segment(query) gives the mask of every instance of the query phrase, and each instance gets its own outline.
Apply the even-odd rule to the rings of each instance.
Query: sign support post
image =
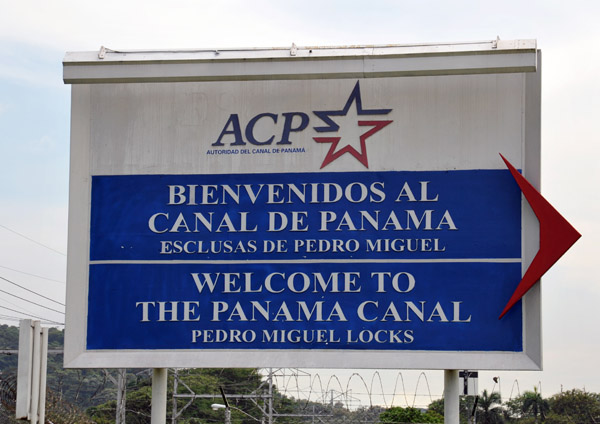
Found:
[[[151,416],[151,424],[166,424],[167,402],[167,384],[168,368],[153,368],[152,385]]]
[[[459,424],[459,379],[458,370],[444,370],[444,424]]]
[[[21,320],[19,338],[19,357],[17,383],[16,418],[26,420],[33,424],[45,422],[45,412],[46,390],[48,328],[42,328],[40,321]]]

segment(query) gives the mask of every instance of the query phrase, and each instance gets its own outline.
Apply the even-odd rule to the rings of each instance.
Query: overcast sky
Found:
[[[581,388],[600,393],[600,369],[598,365],[600,284],[595,265],[600,255],[599,196],[600,170],[599,121],[600,103],[600,61],[597,48],[600,44],[600,1],[515,1],[493,2],[471,1],[312,1],[109,1],[95,2],[56,0],[49,2],[0,0],[0,233],[0,316],[24,316],[8,309],[18,310],[53,321],[64,322],[64,315],[26,302],[5,293],[9,292],[53,309],[64,310],[64,306],[28,293],[10,281],[64,304],[65,282],[68,184],[70,87],[62,83],[62,59],[66,51],[91,51],[104,46],[115,49],[200,48],[297,46],[373,44],[405,44],[427,42],[477,41],[496,39],[536,39],[543,55],[542,90],[542,193],[584,236],[545,276],[542,283],[543,297],[544,372],[480,373],[480,389],[497,389],[491,377],[499,374],[503,397],[508,397],[517,379],[521,393],[540,383],[545,397],[564,389]],[[426,372],[434,397],[442,394],[442,371]],[[384,388],[373,391],[392,393],[397,372],[384,372]],[[419,372],[404,372],[407,393],[414,394]],[[349,372],[336,371],[345,387]],[[370,384],[372,372],[363,372],[363,378]],[[419,384],[419,394],[429,393],[424,385]],[[420,397],[417,403],[427,404],[429,400]],[[354,394],[366,389],[354,386]]]

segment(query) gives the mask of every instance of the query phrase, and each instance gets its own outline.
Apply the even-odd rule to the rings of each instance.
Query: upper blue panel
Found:
[[[279,260],[302,259],[454,259],[477,258],[521,258],[521,193],[507,170],[473,170],[467,171],[418,172],[307,173],[269,174],[93,176],[92,183],[91,238],[90,260]]]

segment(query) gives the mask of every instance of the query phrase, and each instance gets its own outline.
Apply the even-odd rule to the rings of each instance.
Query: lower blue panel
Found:
[[[498,317],[521,277],[521,263],[327,263],[255,264],[92,264],[90,268],[87,349],[350,349],[458,351],[522,351],[522,314],[520,302],[500,321]]]

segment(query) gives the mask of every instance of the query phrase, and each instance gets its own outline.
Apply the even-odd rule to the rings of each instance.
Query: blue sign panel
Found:
[[[94,176],[92,186],[91,238],[91,260],[246,260],[349,259],[519,258],[521,254],[520,219],[520,192],[508,170],[473,170],[475,171],[269,174]]]
[[[222,265],[200,264],[99,264],[91,265],[87,348],[92,349],[336,349],[521,351],[521,306],[512,310],[500,321],[496,317],[514,288],[512,282],[520,278],[520,263],[437,263],[433,264],[333,263],[303,264],[248,264]],[[118,309],[110,307],[115,298],[125,307]]]
[[[519,305],[501,320],[496,319],[521,276],[521,194],[508,170],[457,171],[186,175],[93,176],[92,193],[87,349],[356,349],[462,351],[522,351],[522,313]],[[110,306],[115,298],[125,307],[115,309]]]

